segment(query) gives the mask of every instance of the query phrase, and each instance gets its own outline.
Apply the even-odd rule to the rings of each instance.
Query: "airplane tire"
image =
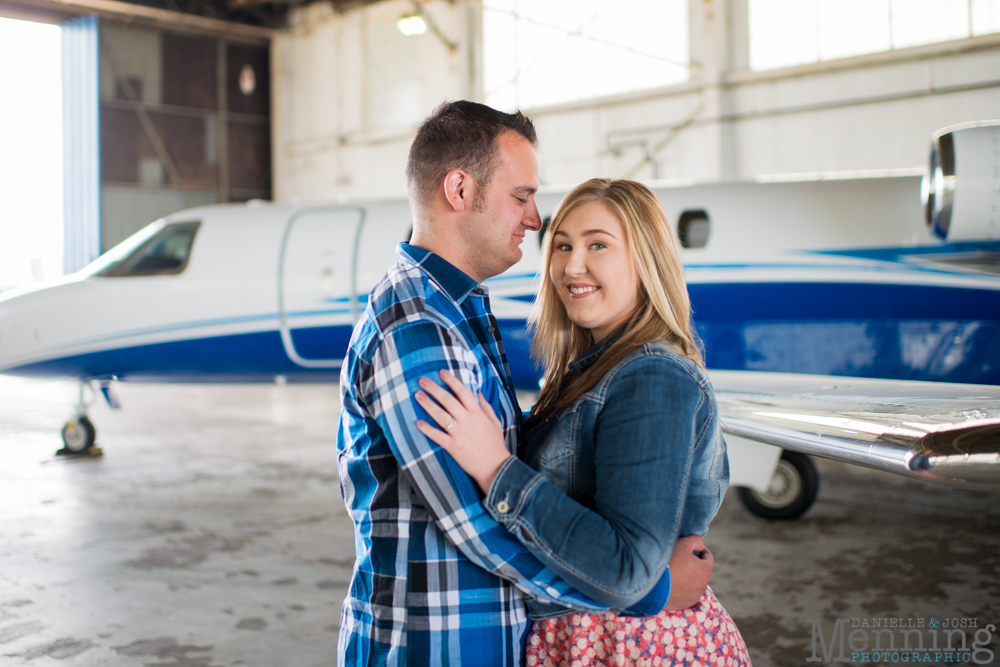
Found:
[[[774,520],[789,520],[798,518],[808,511],[815,501],[819,488],[819,477],[814,465],[808,456],[797,452],[783,451],[766,493],[743,487],[736,489],[742,502],[750,512],[762,518]]]
[[[62,437],[64,448],[56,453],[69,455],[86,453],[94,444],[96,440],[96,430],[91,421],[85,415],[66,423],[62,430]]]

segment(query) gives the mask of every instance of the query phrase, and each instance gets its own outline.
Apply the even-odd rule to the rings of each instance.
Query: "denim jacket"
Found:
[[[728,487],[729,473],[726,446],[720,430],[714,393],[704,370],[661,343],[641,346],[613,367],[594,388],[565,409],[525,434],[520,458],[511,458],[500,467],[483,502],[487,510],[537,557],[568,582],[586,595],[612,600],[619,609],[627,609],[656,587],[666,570],[678,536],[706,533]],[[588,350],[570,365],[570,372],[582,371],[594,363],[617,335],[613,335]],[[528,603],[532,619],[548,618],[573,611],[555,604],[533,601]]]

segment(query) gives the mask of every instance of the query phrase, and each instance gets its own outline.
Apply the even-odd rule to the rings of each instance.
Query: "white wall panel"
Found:
[[[293,28],[273,41],[272,54],[274,62],[274,134],[275,198],[281,200],[326,199],[340,197],[405,196],[405,161],[415,128],[427,114],[446,99],[460,99],[478,95],[478,2],[436,0],[422,4],[424,13],[438,26],[441,38],[431,29],[423,36],[405,37],[395,29],[396,19],[413,11],[414,4],[405,0],[388,0],[339,15],[317,2],[293,13]]]
[[[746,0],[689,0],[691,61],[697,64],[688,83],[661,89],[524,111],[534,119],[539,135],[540,178],[543,184],[572,184],[596,176],[699,182],[753,181],[783,175],[793,178],[825,178],[851,172],[913,173],[925,163],[931,132],[953,123],[1000,117],[1000,35],[994,34],[765,72],[749,71]],[[430,33],[414,39],[412,52],[387,47],[379,69],[371,67],[371,25],[387,26],[414,6],[403,0],[388,0],[340,15],[317,3],[296,12],[296,26],[275,41],[275,175],[277,199],[312,199],[345,196],[397,196],[405,193],[404,165],[415,124],[414,104],[423,116],[444,99],[477,98],[480,78],[471,63],[480,57],[476,20],[480,9],[476,0],[434,0],[424,5],[459,51],[455,54]],[[405,68],[391,58],[413,58],[416,84],[397,85]],[[372,111],[371,101],[396,99],[408,95],[406,108]],[[386,33],[382,41],[407,39]]]

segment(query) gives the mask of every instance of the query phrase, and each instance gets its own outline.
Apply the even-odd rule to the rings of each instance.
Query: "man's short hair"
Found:
[[[478,208],[484,187],[489,183],[501,160],[496,138],[504,132],[513,130],[537,148],[537,138],[532,122],[519,111],[508,114],[478,103],[461,100],[443,103],[422,123],[411,146],[406,170],[408,187],[413,198],[422,205],[429,202],[447,174],[454,169],[461,169],[474,177],[479,185],[472,206]]]

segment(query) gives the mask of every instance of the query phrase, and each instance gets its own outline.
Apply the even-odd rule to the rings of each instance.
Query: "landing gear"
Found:
[[[96,441],[96,430],[89,418],[85,416],[81,416],[67,422],[62,429],[62,437],[64,448],[56,452],[57,455],[69,455],[91,453]]]
[[[93,424],[87,416],[87,410],[96,401],[98,393],[94,386],[94,382],[81,380],[79,387],[78,401],[75,412],[76,416],[68,421],[63,427],[61,433],[64,447],[56,452],[57,456],[87,455],[98,456],[103,454],[102,448],[96,445],[96,430]],[[119,406],[118,401],[111,392],[110,380],[101,380],[100,385],[100,391],[110,407],[116,410]]]
[[[815,500],[819,489],[819,477],[814,465],[808,456],[797,452],[783,451],[768,487],[763,493],[743,486],[737,489],[740,499],[750,512],[765,519],[778,520],[788,520],[800,517],[811,507]]]

